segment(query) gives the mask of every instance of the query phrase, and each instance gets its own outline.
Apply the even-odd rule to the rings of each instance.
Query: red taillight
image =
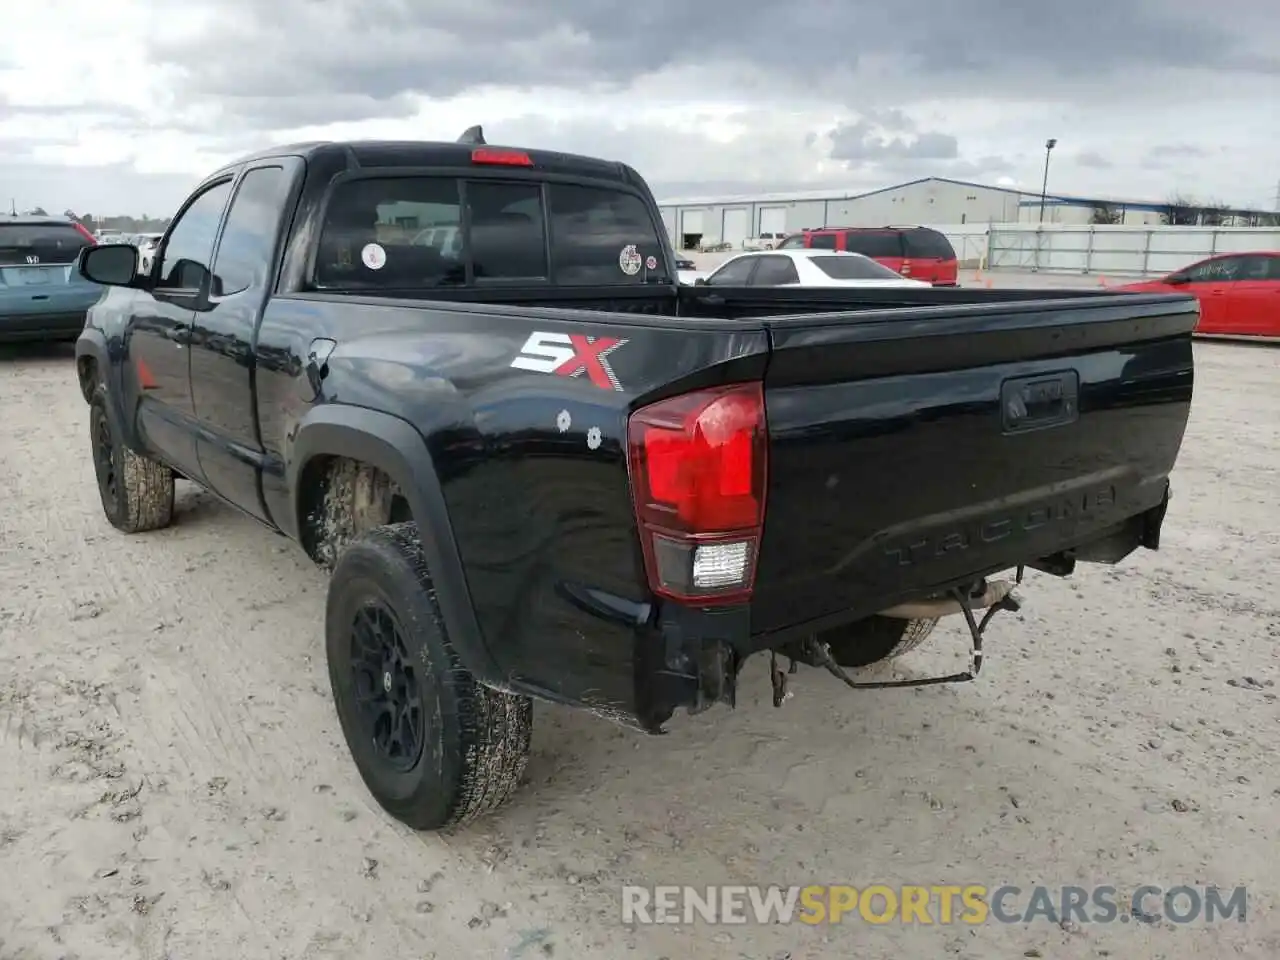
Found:
[[[631,482],[648,581],[654,593],[687,602],[711,604],[743,601],[751,596],[764,517],[767,470],[767,428],[762,383],[749,383],[701,390],[654,403],[632,413],[628,425],[628,453]]]
[[[78,221],[73,221],[73,225],[86,240],[89,245],[96,246],[98,243],[97,239],[83,224]]]
[[[475,148],[471,154],[472,163],[481,164],[518,166],[533,166],[533,162],[527,153],[520,151],[489,148]]]

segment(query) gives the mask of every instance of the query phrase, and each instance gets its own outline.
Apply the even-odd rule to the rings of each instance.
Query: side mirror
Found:
[[[697,277],[694,281],[695,286],[709,285],[709,280],[705,277]]]
[[[81,251],[78,262],[78,271],[80,275],[91,282],[106,286],[129,286],[134,283],[138,272],[138,249],[130,244],[105,244],[93,247],[86,247]]]
[[[1184,274],[1174,274],[1165,278],[1165,283],[1171,285],[1181,285],[1189,282],[1188,276]]]

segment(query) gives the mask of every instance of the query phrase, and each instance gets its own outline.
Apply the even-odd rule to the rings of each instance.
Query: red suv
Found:
[[[930,228],[914,226],[908,227],[850,228],[836,227],[812,229],[790,236],[779,245],[779,249],[809,248],[845,251],[861,253],[906,277],[929,282],[936,286],[958,286],[958,261],[953,247],[944,235]]]

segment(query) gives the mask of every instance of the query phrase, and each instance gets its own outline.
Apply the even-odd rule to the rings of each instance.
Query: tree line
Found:
[[[1254,211],[1240,211],[1221,201],[1212,199],[1201,201],[1191,196],[1175,193],[1169,197],[1159,211],[1160,224],[1172,226],[1209,226],[1273,227],[1280,226],[1280,213],[1265,213]],[[1120,203],[1097,203],[1094,207],[1091,223],[1097,225],[1114,225],[1124,223],[1125,206]]]
[[[151,217],[144,213],[139,217],[125,215],[107,216],[100,217],[90,214],[78,214],[68,208],[62,215],[82,225],[91,232],[96,233],[101,230],[112,230],[127,234],[163,232],[170,222],[172,217]],[[50,216],[44,208],[37,207],[24,212],[29,216]]]

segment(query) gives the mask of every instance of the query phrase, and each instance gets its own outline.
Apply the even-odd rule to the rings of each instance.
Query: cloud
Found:
[[[1149,147],[1141,158],[1141,166],[1145,169],[1153,171],[1176,171],[1190,173],[1204,164],[1205,159],[1211,156],[1211,150],[1196,144],[1182,142],[1178,143],[1157,144]]]
[[[451,0],[275,0],[192,0],[207,16],[186,31],[157,34],[148,45],[151,60],[181,71],[188,92],[230,97],[304,97],[361,90],[376,102],[407,91],[444,98],[480,86],[626,86],[669,67],[702,61],[745,64],[794,82],[827,81],[864,65],[893,60],[904,65],[895,93],[917,93],[940,80],[1016,75],[1034,84],[1053,78],[1103,78],[1149,65],[1236,71],[1248,55],[1265,67],[1267,47],[1251,52],[1245,38],[1232,33],[1230,19],[1207,19],[1193,0],[1091,0],[1015,8],[1000,0],[919,0],[906,30],[901,11],[892,5],[841,0],[718,0],[694,5],[678,0],[470,0],[462,5]],[[835,86],[842,101],[854,107],[866,89]],[[1113,43],[1116,37],[1142,37],[1139,43]]]
[[[868,162],[915,160],[953,160],[959,158],[959,143],[956,136],[936,131],[924,131],[907,137],[897,136],[886,138],[876,133],[876,126],[872,121],[863,119],[851,124],[841,124],[830,134],[832,158],[853,165]],[[913,124],[909,127],[897,129],[915,129]]]
[[[1083,167],[1098,170],[1108,170],[1113,168],[1114,164],[1099,152],[1090,150],[1080,152],[1075,155],[1074,160],[1077,165]]]
[[[1205,148],[1191,143],[1176,143],[1155,145],[1148,150],[1147,156],[1152,159],[1162,160],[1167,159],[1196,159],[1208,156],[1210,151]]]
[[[1280,23],[1269,3],[1221,0],[1212,13],[1193,0],[1094,0],[1016,7],[999,0],[916,0],[907,23],[896,6],[855,0],[714,0],[692,5],[671,0],[273,0],[187,0],[156,17],[151,0],[50,0],[7,21],[0,39],[0,151],[5,179],[27,204],[60,209],[75,202],[124,211],[177,205],[187,184],[233,156],[273,142],[354,137],[450,139],[476,121],[494,138],[626,160],[667,195],[815,188],[862,190],[928,174],[1039,185],[1045,137],[1057,137],[1072,160],[1051,171],[1054,188],[1070,192],[1161,196],[1177,188],[1263,202],[1275,190],[1269,170],[1280,169],[1280,144],[1264,122],[1280,98]],[[85,58],[50,57],[55,49],[92,50]]]

